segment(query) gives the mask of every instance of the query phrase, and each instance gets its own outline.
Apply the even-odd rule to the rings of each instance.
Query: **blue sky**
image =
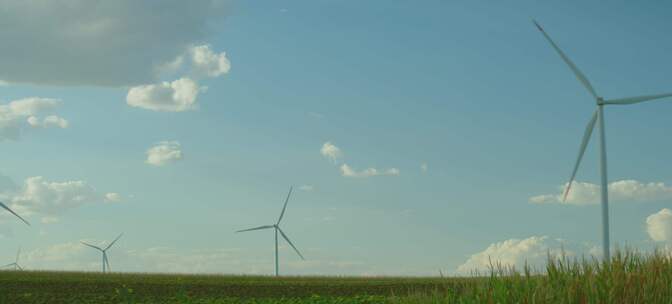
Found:
[[[110,253],[112,270],[268,274],[273,270],[273,234],[268,230],[235,235],[234,230],[272,223],[277,217],[290,184],[296,187],[282,226],[308,260],[302,263],[286,246],[280,249],[282,274],[430,275],[478,266],[484,255],[494,255],[513,263],[536,258],[564,244],[578,255],[591,253],[600,242],[599,209],[588,183],[573,203],[531,203],[531,197],[558,193],[569,176],[583,131],[595,104],[530,21],[535,18],[588,77],[601,95],[608,98],[669,92],[672,43],[668,36],[670,4],[571,2],[550,5],[531,1],[508,3],[425,1],[281,1],[243,2],[121,1],[115,5],[74,0],[69,6],[5,0],[10,27],[0,31],[0,39],[12,42],[0,47],[1,105],[31,97],[58,99],[57,104],[35,115],[39,121],[52,114],[67,121],[67,125],[32,126],[24,115],[0,127],[21,129],[19,138],[3,138],[0,172],[4,177],[3,200],[34,223],[28,228],[9,216],[0,216],[0,259],[10,263],[19,246],[26,269],[98,270],[100,257],[78,241],[104,242],[125,231],[125,235]],[[611,207],[612,241],[647,249],[672,242],[672,215],[666,216],[672,196],[672,176],[667,165],[672,146],[667,140],[672,101],[661,101],[606,109],[610,181],[623,181]],[[182,109],[165,93],[177,79],[190,79],[199,93]],[[577,177],[578,182],[597,183],[597,148],[592,141]],[[147,150],[161,144],[180,151],[153,165],[147,162]],[[378,176],[345,176],[340,168],[344,163],[358,172],[375,167]],[[333,161],[320,153],[327,141],[339,148],[343,156]],[[198,49],[211,56],[207,62],[194,60]],[[180,67],[159,69],[181,56]],[[40,16],[38,25],[27,25],[24,20]],[[131,102],[133,89],[142,94]],[[171,110],[155,110],[157,103]],[[31,177],[37,188],[27,187]]]

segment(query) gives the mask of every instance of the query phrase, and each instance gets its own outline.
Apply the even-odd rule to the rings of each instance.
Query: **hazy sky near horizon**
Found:
[[[290,185],[296,187],[281,226],[306,257],[304,262],[281,241],[281,274],[430,275],[465,272],[486,265],[489,256],[507,263],[538,262],[562,247],[575,255],[600,253],[597,148],[591,141],[568,202],[560,204],[558,197],[571,172],[583,132],[595,104],[530,20],[535,18],[592,82],[600,95],[609,98],[672,92],[670,20],[671,4],[663,2],[603,4],[596,1],[571,1],[562,3],[459,1],[87,1],[34,1],[0,0],[0,199],[32,222],[30,228],[9,215],[0,212],[0,264],[12,263],[18,247],[22,247],[21,265],[28,269],[99,270],[100,254],[79,244],[82,240],[102,244],[126,233],[108,254],[113,271],[266,274],[273,272],[273,233],[269,230],[235,234],[235,230],[275,223]],[[672,243],[672,176],[670,132],[672,99],[606,109],[613,243],[649,250]]]

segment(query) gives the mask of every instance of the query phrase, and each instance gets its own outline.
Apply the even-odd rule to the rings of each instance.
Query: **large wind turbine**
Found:
[[[108,258],[107,257],[107,250],[111,248],[114,244],[123,234],[123,232],[106,247],[104,249],[94,245],[81,241],[82,244],[98,250],[102,253],[102,272],[105,273],[110,271],[110,267]]]
[[[17,253],[16,257],[15,262],[2,266],[2,268],[11,267],[13,267],[15,271],[16,270],[23,270],[23,269],[18,263],[20,255],[21,249],[19,248],[17,252]]]
[[[278,232],[289,244],[292,247],[302,260],[306,260],[302,255],[279,226],[280,223],[284,215],[287,205],[289,199],[292,192],[292,186],[290,189],[278,220],[275,224],[271,225],[260,226],[258,227],[236,231],[237,232],[254,231],[252,230],[275,229],[275,275],[278,276],[279,274],[278,245]]]
[[[603,244],[603,251],[605,260],[610,260],[609,224],[608,201],[607,158],[606,149],[604,114],[604,105],[626,105],[639,103],[663,98],[672,96],[672,93],[612,99],[605,99],[597,94],[595,90],[587,78],[555,43],[539,24],[533,20],[534,23],[565,63],[567,64],[581,84],[585,87],[594,99],[596,104],[596,108],[586,128],[581,143],[577,159],[563,197],[564,202],[569,192],[575,177],[587,145],[589,141],[597,121],[599,128],[599,153],[601,184],[602,230]]]
[[[0,207],[4,209],[17,217],[29,226],[30,226],[29,222],[27,221],[12,210],[7,206],[4,203],[0,202]]]

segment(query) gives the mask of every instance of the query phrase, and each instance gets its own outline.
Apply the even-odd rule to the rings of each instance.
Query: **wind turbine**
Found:
[[[107,250],[111,248],[114,244],[123,234],[123,232],[106,247],[104,249],[94,245],[81,241],[82,244],[87,246],[98,250],[101,251],[102,255],[102,272],[105,273],[110,271],[110,267],[108,258],[107,257]]]
[[[0,202],[0,207],[11,213],[17,217],[21,220],[26,224],[29,226],[30,226],[29,222],[27,221],[12,210],[7,206],[4,203]]]
[[[291,186],[283,207],[283,208],[279,217],[276,223],[272,225],[266,225],[253,228],[236,231],[237,232],[243,232],[256,230],[271,229],[271,228],[275,230],[275,276],[279,276],[279,271],[278,248],[278,232],[289,244],[292,247],[302,260],[306,260],[302,255],[279,226],[283,217],[285,213],[288,201],[292,192],[292,188]]]
[[[596,108],[585,130],[581,143],[577,159],[567,186],[563,196],[563,201],[565,201],[570,190],[586,148],[591,136],[596,123],[598,123],[599,129],[599,153],[601,184],[602,232],[603,244],[603,252],[605,260],[610,260],[609,224],[608,199],[607,160],[604,115],[604,105],[629,105],[663,98],[672,96],[672,93],[652,95],[648,95],[613,99],[605,99],[597,94],[595,90],[587,78],[565,54],[537,22],[533,20],[534,23],[565,63],[567,64],[581,84],[585,87],[594,99],[596,104]]]
[[[2,266],[2,268],[11,267],[13,266],[14,270],[23,270],[23,269],[18,263],[20,255],[21,249],[19,248],[17,252],[16,259],[14,263],[12,263]]]

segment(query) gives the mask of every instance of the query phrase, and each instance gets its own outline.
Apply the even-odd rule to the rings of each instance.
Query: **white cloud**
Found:
[[[96,85],[121,87],[156,82],[158,67],[184,53],[193,45],[206,39],[218,29],[214,25],[227,13],[226,1],[208,0],[183,1],[179,0],[161,0],[161,10],[151,1],[122,0],[110,1],[66,0],[38,1],[12,0],[1,0],[0,20],[7,24],[0,33],[0,41],[21,41],[21,43],[3,43],[1,49],[3,55],[0,59],[0,79],[12,83],[25,83],[63,85]]]
[[[428,167],[427,163],[422,163],[420,166],[421,171],[424,173],[426,173],[428,171]]]
[[[347,177],[363,178],[375,176],[396,176],[400,175],[400,171],[396,168],[392,168],[381,170],[374,168],[367,168],[360,171],[355,170],[347,164],[343,162],[339,167],[342,176]],[[337,164],[343,156],[343,153],[340,148],[339,148],[330,142],[325,142],[321,148],[320,153],[326,158],[330,160],[335,164]]]
[[[0,199],[8,204],[7,205],[23,217],[29,217],[35,215],[39,216],[42,223],[53,223],[58,222],[60,216],[70,210],[85,205],[103,201],[104,197],[98,194],[95,189],[86,182],[79,180],[59,182],[48,181],[43,176],[37,176],[26,178],[21,188],[0,191]],[[7,218],[4,214],[0,214],[0,218],[4,220]]]
[[[36,127],[46,128],[53,127],[66,128],[70,125],[68,121],[58,116],[51,115],[46,117],[42,120],[34,116],[30,116],[27,121],[31,126]]]
[[[666,208],[662,208],[659,212],[652,214],[646,218],[647,230],[649,236],[652,240],[660,242],[668,242],[672,241],[672,210]]]
[[[193,46],[189,51],[191,59],[193,65],[192,69],[198,75],[202,75],[210,77],[217,77],[222,75],[228,73],[231,67],[230,61],[226,58],[226,53],[222,52],[218,54],[212,51],[209,45],[201,45],[197,46]]]
[[[580,254],[588,254],[592,251],[586,245],[580,246],[570,246],[578,248],[569,248],[568,244],[562,240],[556,239],[552,239],[547,236],[533,236],[525,239],[511,239],[492,244],[482,251],[474,254],[469,257],[466,262],[461,265],[457,268],[457,273],[464,275],[470,274],[474,271],[484,274],[488,274],[491,265],[497,267],[498,264],[504,267],[514,267],[520,271],[526,264],[538,271],[543,270],[547,263],[549,254],[554,258],[559,258],[563,256],[570,257],[576,257]]]
[[[143,85],[131,88],[126,96],[127,104],[131,106],[157,111],[179,112],[196,109],[197,107],[196,100],[199,93],[202,89],[196,82],[188,78],[181,78],[172,82],[164,82],[159,84]]]
[[[105,201],[108,202],[115,203],[113,202],[118,202],[122,201],[122,197],[119,193],[111,192],[110,193],[106,193],[104,196]]]
[[[146,163],[152,165],[157,166],[161,166],[181,160],[183,156],[180,143],[176,141],[163,141],[158,143],[154,146],[150,148],[146,151],[147,156]]]
[[[668,199],[672,199],[672,188],[661,182],[655,182],[645,183],[634,180],[622,180],[610,183],[608,187],[610,201],[624,201],[633,202],[656,201]],[[530,197],[529,202],[537,204],[542,204],[555,203],[573,205],[586,205],[599,203],[600,199],[600,186],[596,184],[581,182],[574,182],[572,186],[565,202],[562,202],[562,195],[566,185],[559,187],[560,193],[556,194],[547,194]]]
[[[325,142],[321,148],[320,153],[325,157],[329,159],[333,162],[335,163],[341,158],[343,154],[340,148],[339,148],[330,142]]]
[[[30,127],[37,127],[46,128],[53,127],[68,128],[68,121],[58,116],[52,115],[48,116],[43,119],[36,117],[44,112],[50,111],[59,106],[61,100],[48,98],[31,97],[12,101],[7,104],[0,105],[0,140],[18,140],[24,130]]]
[[[382,171],[374,168],[369,168],[359,171],[355,170],[345,163],[340,166],[342,176],[348,177],[363,178],[375,176],[381,176],[385,175],[390,176],[398,176],[400,173],[397,168],[393,168],[387,169]]]

